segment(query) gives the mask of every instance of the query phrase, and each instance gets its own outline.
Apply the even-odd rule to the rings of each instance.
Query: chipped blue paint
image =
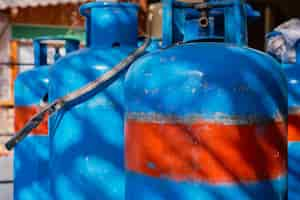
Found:
[[[292,64],[290,63],[286,64],[284,63],[283,65],[286,76],[288,88],[288,106],[290,115],[300,115],[300,105],[300,43],[298,42],[296,46],[296,63]],[[300,198],[299,185],[300,187],[300,167],[299,169],[300,161],[300,152],[299,154],[300,146],[300,141],[292,141],[294,142],[289,142],[288,147],[288,200],[295,200]],[[295,128],[300,127],[296,124],[290,124]],[[300,130],[297,131],[300,132]]]
[[[49,190],[49,140],[47,135],[30,135],[23,141],[16,146],[14,153],[14,200],[52,200]],[[67,53],[75,50],[79,48],[79,41],[71,39],[58,38],[54,37],[43,37],[34,39],[34,55],[35,67],[31,70],[29,70],[18,75],[14,85],[15,103],[15,107],[36,107],[40,105],[48,91],[49,76],[48,75],[50,65],[47,64],[47,46],[46,42],[50,40],[61,40],[65,41],[65,48]]]
[[[300,154],[300,142],[289,142],[288,147],[288,200],[295,200],[299,199],[300,195],[299,189],[300,181],[300,173],[299,166],[300,160],[299,162]]]
[[[282,177],[269,181],[262,181],[258,183],[229,184],[214,185],[208,184],[204,182],[200,183],[192,182],[178,182],[163,178],[158,179],[129,171],[126,177],[127,183],[126,188],[135,188],[135,190],[129,189],[126,193],[126,198],[132,200],[169,200],[190,200],[188,199],[197,200],[226,200],[230,199],[249,200],[284,199],[283,195],[287,188],[281,186],[286,185],[287,179],[286,177]]]
[[[92,200],[96,199],[107,200],[125,200],[125,192],[123,124],[124,104],[123,85],[124,71],[119,76],[102,87],[90,98],[84,101],[78,100],[70,107],[63,109],[50,118],[51,184],[51,192],[54,200],[77,199]],[[76,90],[99,77],[129,55],[137,46],[138,41],[137,34],[137,12],[138,8],[135,4],[125,3],[114,3],[94,2],[83,5],[80,9],[81,14],[86,17],[87,41],[88,47],[67,56],[56,63],[50,71],[50,81],[49,98],[51,102],[56,99]]]
[[[300,106],[300,43],[298,43],[296,50],[297,50],[296,57],[296,63],[292,64],[293,63],[283,63],[283,67],[285,72],[288,86],[288,107],[291,108],[299,108]]]
[[[286,85],[282,84],[285,80],[280,67],[276,61],[269,56],[255,50],[222,43],[210,44],[212,43],[194,43],[176,46],[165,50],[157,51],[151,54],[147,54],[141,59],[135,62],[129,71],[126,81],[126,89],[127,106],[131,112],[155,113],[158,109],[163,115],[171,115],[182,116],[194,114],[198,114],[208,119],[214,119],[217,113],[229,116],[243,116],[254,115],[258,118],[267,118],[272,119],[279,115],[286,119]],[[147,80],[147,82],[140,82],[143,80]],[[144,103],[147,102],[152,106]]]
[[[148,54],[139,59],[130,67],[125,79],[125,90],[126,120],[133,116],[153,116],[151,123],[162,123],[160,115],[174,122],[174,119],[183,119],[195,116],[201,116],[201,119],[210,121],[219,120],[224,116],[230,119],[254,117],[254,119],[267,119],[274,122],[279,117],[282,123],[287,117],[287,88],[283,71],[278,63],[270,56],[250,48],[246,47],[247,39],[245,8],[240,0],[226,1],[210,1],[214,3],[225,3],[225,43],[193,42],[186,44],[173,44],[184,39],[178,40],[177,33],[179,25],[173,22],[175,14],[174,0],[163,0],[163,47],[169,47]],[[126,197],[130,200],[166,200],[170,199],[179,200],[214,199],[218,200],[225,199],[284,199],[287,192],[287,176],[283,169],[282,176],[272,180],[260,180],[246,186],[239,182],[229,186],[220,184],[198,183],[189,181],[185,182],[169,179],[157,178],[133,172],[128,168],[126,172]],[[196,23],[189,22],[191,27],[190,31],[199,29]],[[198,36],[193,35],[187,40],[197,38],[201,39],[203,35],[199,34]],[[149,168],[156,167],[148,162]],[[279,138],[280,142],[285,138]]]

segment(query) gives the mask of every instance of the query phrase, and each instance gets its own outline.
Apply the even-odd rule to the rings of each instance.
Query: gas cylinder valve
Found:
[[[207,11],[202,11],[200,15],[199,22],[200,26],[203,28],[207,28],[209,24],[209,21]]]

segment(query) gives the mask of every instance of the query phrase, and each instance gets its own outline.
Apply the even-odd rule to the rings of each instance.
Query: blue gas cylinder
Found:
[[[126,112],[125,121],[126,185],[126,198],[130,200],[192,200],[251,199],[259,200],[272,199],[284,199],[287,192],[287,139],[286,123],[287,113],[286,107],[287,90],[283,73],[279,65],[271,56],[247,47],[245,7],[241,0],[220,1],[212,1],[191,5],[184,5],[184,9],[191,6],[204,13],[198,16],[209,15],[210,8],[225,6],[225,43],[205,42],[194,42],[171,46],[178,38],[175,34],[179,29],[172,26],[176,10],[181,8],[171,0],[163,0],[163,6],[163,37],[163,44],[168,48],[147,54],[138,60],[129,68],[124,84]]]
[[[124,106],[123,84],[124,72],[88,97],[80,98],[75,102],[50,117],[51,187],[53,199],[58,200],[70,199],[75,200],[79,199],[123,200],[125,191],[124,152],[123,122]],[[80,9],[81,14],[86,17],[87,47],[59,60],[50,70],[50,85],[49,98],[51,102],[82,87],[108,71],[126,57],[137,48],[138,39],[137,34],[137,5],[129,3],[99,2],[84,4]]]
[[[284,63],[283,65],[287,80],[288,88],[288,199],[293,200],[300,199],[300,193],[299,189],[300,183],[300,167],[299,169],[300,163],[300,122],[299,124],[300,116],[300,89],[299,85],[300,77],[300,44],[298,41],[296,49],[297,53],[296,54],[296,63]]]
[[[52,199],[49,193],[49,178],[48,173],[49,151],[48,126],[46,120],[24,140],[16,146],[14,154],[14,200],[31,200]],[[42,103],[47,103],[48,83],[49,80],[48,73],[50,65],[47,64],[48,50],[48,42],[54,40],[64,40],[66,53],[68,53],[79,48],[79,41],[72,39],[46,37],[42,37],[34,40],[33,44],[34,48],[34,58],[35,64],[34,68],[19,74],[15,82],[15,88],[14,92],[15,96],[15,127],[16,131],[20,130],[32,116],[38,112]],[[57,59],[61,56],[56,50],[55,59]],[[57,49],[61,49],[63,47],[57,47]]]
[[[300,77],[300,45],[299,40],[295,46],[296,58],[296,62],[293,61],[286,58],[279,58],[270,50],[277,45],[273,43],[268,53],[278,59],[281,63],[286,76],[288,91],[288,150],[288,199],[293,200],[300,199],[300,194],[299,190],[300,182],[300,171],[299,167],[300,163],[300,126],[299,122],[300,118],[300,89],[299,85]],[[275,31],[267,34],[267,39],[271,41],[274,36],[274,42],[278,41],[279,42],[284,42],[280,32]]]

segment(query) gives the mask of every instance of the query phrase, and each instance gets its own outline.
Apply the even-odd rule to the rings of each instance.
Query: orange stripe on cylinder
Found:
[[[18,131],[22,129],[25,125],[33,116],[39,112],[39,108],[36,106],[19,106],[15,107],[15,130]],[[40,125],[36,128],[32,130],[31,135],[48,135],[48,118],[47,116]]]
[[[300,113],[298,114],[289,114],[288,119],[288,141],[300,141]]]
[[[227,183],[257,181],[268,180],[280,177],[286,173],[287,152],[286,127],[283,122],[276,122],[259,125],[225,125],[220,123],[216,123],[201,121],[191,124],[154,123],[129,119],[126,124],[126,165],[127,169],[154,177],[168,177],[180,181],[202,181],[214,184],[221,183]]]

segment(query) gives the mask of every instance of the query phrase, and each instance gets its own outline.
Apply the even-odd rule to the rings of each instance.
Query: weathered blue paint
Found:
[[[46,93],[47,92],[48,78],[48,66],[39,66],[18,75],[18,76],[15,82],[15,90],[14,88],[15,98],[14,96],[16,106],[22,106],[39,105],[41,102],[41,100]]]
[[[14,200],[36,200],[40,199],[51,200],[49,193],[48,164],[49,157],[48,152],[48,136],[35,136],[29,135],[26,139],[17,145],[14,152]],[[46,93],[48,89],[48,66],[43,66],[23,73],[18,76],[15,82],[15,103],[16,109],[20,106],[25,107],[38,106]]]
[[[300,173],[299,166],[300,160],[299,162],[300,154],[300,142],[289,142],[288,147],[288,199],[291,200],[295,200],[299,199],[300,195],[299,189],[300,181]]]
[[[136,34],[136,28],[132,28],[136,20],[136,13],[131,11],[137,9],[137,6],[134,4],[116,4],[112,2],[93,2],[88,4],[84,4],[80,9],[81,14],[86,17],[86,26],[88,45],[90,47],[95,47],[110,48],[119,44],[121,44],[124,46],[132,46],[132,44],[136,43],[136,37],[132,36]],[[108,9],[114,6],[114,10]]]
[[[123,139],[123,123],[124,105],[123,84],[124,72],[101,88],[101,92],[95,92],[91,98],[77,100],[73,105],[58,112],[50,118],[51,191],[54,200],[77,199],[125,200],[125,185]],[[50,72],[50,87],[49,96],[50,102],[54,100],[76,90],[105,73],[127,56],[137,47],[138,40],[137,35],[137,5],[128,3],[113,3],[95,2],[83,5],[80,10],[87,19],[87,48],[81,50],[67,56],[57,62]]]
[[[296,117],[300,116],[300,73],[300,42],[296,46],[296,63],[292,64],[293,63],[283,63],[284,70],[286,75],[288,87],[288,97],[289,119],[288,123],[289,125],[289,133],[288,156],[288,200],[295,200],[300,198],[299,185],[300,187],[300,167],[299,169],[300,161],[300,152],[299,154],[300,146],[300,141],[298,135],[300,135],[299,123],[292,118],[300,119]]]
[[[126,198],[132,200],[150,199],[153,200],[184,200],[188,199],[199,200],[225,200],[229,199],[250,200],[254,200],[279,199],[278,196],[285,192],[286,188],[283,188],[282,185],[286,184],[286,177],[281,177],[277,179],[270,181],[262,181],[258,183],[245,183],[240,185],[232,184],[226,184],[214,185],[208,184],[204,182],[200,183],[192,182],[177,182],[172,180],[164,179],[157,179],[132,172],[127,173],[127,187],[131,188],[135,188],[135,191],[128,191],[126,194]]]
[[[300,41],[294,46],[296,46],[295,51],[296,49],[296,63],[282,63],[282,66],[287,74],[287,77],[290,82],[290,83],[293,87],[293,89],[296,89],[294,85],[298,82],[297,81],[299,74],[298,70],[300,63]],[[299,105],[300,103],[296,103]]]
[[[285,75],[286,73],[286,77],[288,86],[288,107],[291,109],[296,108],[300,108],[300,86],[299,88],[300,80],[300,64],[298,63],[294,64],[283,64]]]
[[[48,137],[46,132],[44,135],[30,135],[23,141],[16,146],[14,154],[14,199],[17,200],[52,200],[52,199],[49,193],[49,176],[48,172],[49,152]],[[76,40],[71,40],[60,38],[37,38],[34,42],[34,47],[35,67],[31,70],[21,73],[17,78],[14,85],[15,103],[16,109],[23,108],[36,108],[40,105],[48,91],[48,80],[49,65],[47,65],[47,47],[46,40],[66,40],[66,51],[67,53],[72,51],[78,49],[80,43]],[[23,115],[30,115],[30,113],[23,113]]]
[[[232,3],[232,7],[229,7],[225,8],[225,42],[236,44],[242,46],[247,44],[247,18],[245,10],[246,9],[244,4],[241,4],[241,0],[233,0]]]
[[[131,66],[125,78],[125,90],[126,120],[131,120],[147,124],[145,128],[154,135],[151,124],[155,124],[162,129],[166,125],[165,121],[160,121],[160,116],[170,121],[174,125],[179,124],[176,130],[181,128],[190,130],[188,126],[183,126],[180,120],[186,120],[187,124],[197,120],[212,123],[220,123],[225,126],[229,123],[239,129],[241,125],[254,125],[259,129],[260,125],[278,122],[284,125],[287,117],[287,89],[283,71],[277,62],[270,56],[250,48],[245,47],[247,40],[246,21],[244,13],[245,9],[241,1],[233,1],[228,5],[229,1],[225,1],[226,6],[225,13],[225,33],[226,43],[202,43],[196,42],[188,44],[177,45],[145,55]],[[168,173],[173,170],[163,168],[167,174],[152,175],[140,173],[128,167],[126,173],[126,197],[131,200],[166,200],[171,199],[180,200],[215,199],[284,199],[287,192],[285,154],[283,151],[281,163],[283,167],[276,178],[260,179],[250,182],[240,180],[227,183],[222,182],[210,183],[195,181],[185,181],[173,179]],[[173,1],[167,0],[163,2],[163,44],[169,47],[174,41],[174,25],[172,21],[173,11]],[[285,150],[286,144],[285,130],[278,130],[278,141]],[[157,140],[157,146],[146,146],[143,152],[150,156],[153,148],[163,148]],[[141,159],[131,154],[126,159],[136,160],[127,163],[134,163],[138,166]],[[180,153],[178,146],[169,146],[169,148]],[[255,145],[257,135],[253,135],[253,141],[249,141]],[[258,132],[263,135],[267,133],[262,129]],[[266,154],[262,153],[258,157],[265,158]],[[140,143],[133,138],[129,139],[133,139],[132,143]],[[253,168],[250,160],[248,168]],[[140,130],[140,134],[145,134],[144,130]],[[126,150],[127,154],[130,149],[127,145]],[[202,166],[194,166],[200,170]],[[265,166],[269,164],[266,158]],[[240,152],[245,155],[248,152]],[[270,172],[264,171],[265,175]],[[149,157],[143,159],[154,159]],[[204,132],[206,127],[202,127]],[[277,150],[271,154],[276,154]],[[227,166],[223,166],[225,170]]]
[[[135,62],[129,71],[128,84],[129,89],[125,88],[127,100],[126,106],[130,107],[130,112],[136,112],[155,113],[158,108],[164,114],[170,115],[183,116],[188,115],[192,113],[199,114],[206,119],[231,115],[236,116],[245,116],[252,115],[253,118],[275,118],[280,113],[286,114],[286,87],[281,83],[285,80],[279,65],[269,56],[255,50],[247,48],[240,48],[236,46],[222,43],[190,43],[192,44],[180,45],[164,50],[160,50],[147,55]],[[162,103],[161,97],[168,95]],[[147,82],[139,83],[143,80],[147,80]],[[144,103],[147,102],[153,106],[150,106]],[[217,72],[213,66],[217,66]],[[181,89],[184,95],[179,92]],[[266,77],[265,74],[271,74]]]

